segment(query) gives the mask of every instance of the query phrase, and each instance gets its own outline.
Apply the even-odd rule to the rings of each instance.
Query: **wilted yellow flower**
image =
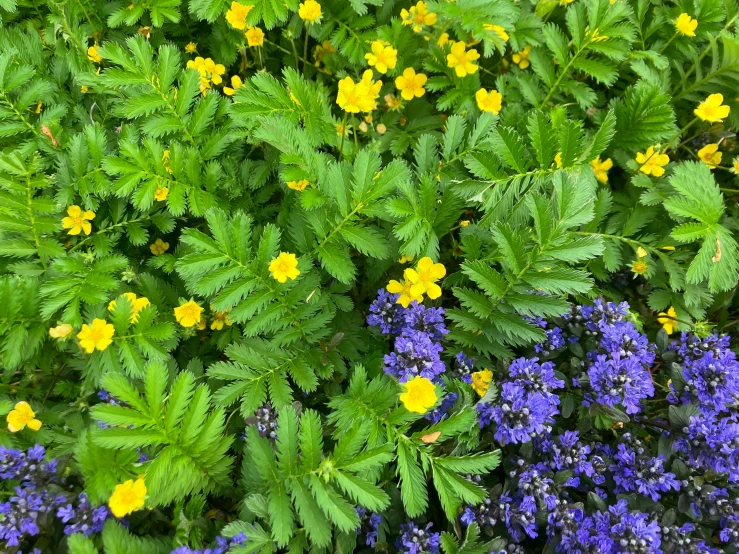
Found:
[[[34,431],[38,431],[42,425],[41,421],[35,418],[35,413],[31,407],[30,404],[24,401],[19,401],[14,407],[14,409],[9,412],[6,418],[9,431],[14,433],[20,431],[26,427]]]
[[[84,212],[78,205],[72,205],[67,210],[68,216],[62,219],[62,223],[63,229],[70,229],[68,232],[69,235],[78,235],[82,231],[86,235],[91,234],[91,225],[89,221],[95,218],[95,213],[89,210]]]
[[[479,58],[479,53],[474,49],[466,50],[466,43],[459,41],[452,44],[451,51],[447,56],[448,67],[454,68],[457,76],[460,77],[475,73],[478,69],[477,65],[472,63]]]
[[[479,396],[484,396],[488,389],[493,377],[493,373],[488,369],[484,369],[481,371],[475,372],[471,374],[472,383],[471,384],[472,387]]]
[[[223,91],[225,95],[232,96],[236,93],[234,92],[243,85],[241,78],[237,75],[231,76],[231,87],[225,86],[223,87]]]
[[[291,181],[287,182],[288,189],[289,188],[293,190],[300,191],[301,191],[305,190],[309,184],[309,181],[305,179],[298,181]]]
[[[57,326],[49,329],[49,334],[52,338],[59,339],[64,339],[68,337],[73,331],[72,325],[64,323]]]
[[[655,153],[654,147],[650,146],[643,155],[639,151],[636,155],[636,160],[640,165],[639,170],[647,175],[652,175],[656,177],[662,176],[665,172],[664,168],[669,162],[669,156],[666,154]]]
[[[90,46],[87,51],[87,55],[89,60],[95,63],[99,63],[104,59],[99,55],[98,50],[98,46],[96,43],[94,46]]]
[[[733,173],[738,174],[739,174],[739,157],[735,157],[733,161],[732,169]]]
[[[226,19],[233,28],[241,30],[245,29],[246,25],[245,21],[247,16],[254,6],[252,5],[244,5],[235,1],[231,3],[231,7],[226,14]]]
[[[123,517],[144,507],[147,491],[144,479],[140,477],[136,481],[130,480],[116,486],[108,502],[111,511],[115,517],[119,518]]]
[[[399,109],[402,103],[401,99],[395,96],[387,93],[384,97],[386,107],[391,111],[395,111],[395,110]]]
[[[376,125],[375,129],[378,134],[383,135],[386,133],[387,129],[386,125],[384,123],[380,123]]]
[[[505,42],[509,40],[509,36],[506,31],[502,26],[488,23],[483,25],[484,30],[494,31],[498,36],[501,40]]]
[[[403,255],[398,261],[398,263],[402,264],[413,261],[414,257],[415,256],[410,255],[410,256]]]
[[[697,20],[693,19],[686,13],[681,13],[677,20],[675,21],[675,25],[678,32],[682,35],[692,37],[696,36],[695,30],[696,30],[698,24]]]
[[[475,96],[478,108],[482,111],[491,112],[497,115],[500,111],[502,106],[502,95],[496,90],[486,91],[483,87],[476,92]]]
[[[80,332],[77,336],[81,347],[90,355],[95,349],[103,351],[110,346],[115,330],[113,325],[108,323],[103,319],[95,318],[89,326],[86,324],[83,325]]]
[[[177,322],[181,324],[184,327],[192,327],[201,322],[201,316],[203,308],[192,299],[191,300],[174,309],[174,314]]]
[[[648,254],[648,252],[643,247],[639,246],[637,249],[636,253],[638,258],[643,258],[647,256]]]
[[[413,31],[416,32],[420,32],[424,26],[430,26],[435,24],[437,20],[437,15],[429,11],[426,3],[420,0],[416,5],[411,7],[409,11],[405,9],[401,9],[401,17],[403,25],[412,25]]]
[[[530,65],[530,57],[531,45],[527,45],[522,51],[512,54],[512,61],[519,66],[519,68],[523,70],[527,69]]]
[[[401,92],[402,99],[411,100],[415,97],[422,97],[425,93],[424,85],[427,80],[427,76],[421,73],[416,74],[414,68],[406,68],[401,76],[397,77],[395,81],[395,85]]]
[[[667,312],[660,312],[657,321],[662,324],[663,327],[669,336],[677,329],[677,322],[676,320],[677,316],[676,311],[674,307],[670,306]]]
[[[264,42],[264,32],[258,27],[250,27],[245,34],[247,41],[248,47],[255,47],[262,46]]]
[[[445,32],[443,33],[442,33],[437,41],[437,45],[438,45],[442,47],[449,42],[449,34]]]
[[[647,272],[648,266],[646,261],[640,260],[634,260],[632,263],[632,272],[637,275],[641,275]]]
[[[313,0],[306,0],[306,2],[300,4],[299,7],[298,14],[300,18],[311,23],[315,22],[317,20],[321,17],[321,5],[317,1]]]
[[[281,252],[278,257],[272,259],[268,268],[272,275],[272,277],[281,283],[285,283],[288,279],[293,280],[300,275],[300,271],[297,269],[298,261],[294,253]]]
[[[222,330],[224,326],[232,326],[233,322],[229,319],[228,314],[228,310],[224,311],[213,311],[213,320],[210,326],[211,330]]]
[[[722,162],[722,152],[718,150],[720,145],[713,143],[712,144],[708,144],[699,150],[697,154],[700,159],[705,163],[712,169],[713,169]]]
[[[438,398],[435,392],[435,385],[427,378],[417,376],[403,384],[404,392],[398,397],[408,412],[420,413],[422,414],[427,412],[429,408],[435,404]]]
[[[397,50],[386,44],[380,40],[374,40],[371,45],[371,52],[366,54],[364,58],[368,61],[368,65],[373,67],[380,73],[385,74],[390,69],[394,69],[397,62]]]
[[[150,249],[153,255],[160,255],[166,252],[169,248],[169,243],[165,242],[160,238],[157,238],[154,243],[150,245]]]
[[[150,301],[145,297],[138,298],[136,294],[132,292],[126,292],[121,295],[129,300],[132,312],[130,318],[131,323],[136,323],[138,320],[138,314],[146,307],[150,305]],[[116,310],[117,302],[114,298],[108,305],[108,310],[112,312]]]
[[[598,181],[604,184],[608,183],[608,172],[613,166],[613,161],[609,158],[603,161],[600,160],[600,155],[591,161],[591,165]]]
[[[698,116],[701,120],[713,123],[721,121],[729,115],[730,111],[730,107],[727,105],[723,105],[723,98],[722,94],[718,93],[716,94],[712,94],[694,110],[695,115]]]
[[[185,47],[186,54],[187,53],[195,53],[197,50],[197,44],[193,42],[189,42]]]

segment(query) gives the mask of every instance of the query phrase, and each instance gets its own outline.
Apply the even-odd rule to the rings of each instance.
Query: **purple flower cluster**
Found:
[[[278,419],[278,415],[272,406],[271,403],[267,402],[256,410],[255,415],[245,421],[249,424],[256,425],[260,437],[275,440],[277,439]]]
[[[369,512],[365,508],[359,507],[355,507],[355,510],[360,519],[361,523],[357,530],[357,535],[364,534],[365,536],[365,544],[370,547],[374,547],[377,541],[379,529],[379,526],[382,522],[382,517],[380,514]]]
[[[0,445],[0,479],[7,480],[16,480],[25,484],[40,485],[56,481],[57,477],[57,463],[56,458],[45,462],[45,448],[37,444],[27,449],[25,453],[19,450],[8,448]]]
[[[547,436],[537,440],[536,446],[542,454],[543,462],[553,471],[572,471],[576,477],[582,475],[592,478],[597,474],[590,457],[592,449],[591,445],[582,443],[579,439],[579,433],[575,431],[566,431],[557,437]]]
[[[405,382],[417,376],[421,376],[433,381],[445,371],[445,366],[439,357],[443,349],[442,344],[435,343],[429,335],[421,331],[411,330],[396,338],[394,351],[384,357],[385,366],[384,371],[388,374],[394,376],[401,382]]]
[[[216,545],[215,546],[203,549],[192,549],[186,546],[181,546],[171,551],[171,554],[224,554],[230,551],[231,547],[242,546],[246,540],[246,536],[242,533],[240,533],[230,539],[223,537],[216,537]]]
[[[50,514],[53,515],[55,507],[65,501],[64,497],[51,494],[45,490],[36,491],[29,487],[15,487],[15,493],[6,503],[0,503],[0,540],[5,540],[8,547],[19,546],[21,538],[35,536],[40,533],[40,525],[46,522]]]
[[[369,310],[370,314],[366,317],[368,325],[378,327],[383,334],[390,334],[395,335],[400,333],[405,323],[404,312],[403,308],[397,303],[398,295],[389,293],[384,289],[380,289],[376,300],[370,304]]]
[[[458,397],[456,393],[452,392],[446,392],[441,404],[432,410],[424,414],[424,418],[434,423],[437,423],[446,418]]]
[[[455,377],[468,384],[472,384],[472,371],[474,367],[473,360],[465,355],[464,352],[459,352],[455,357],[451,373]]]
[[[628,433],[624,433],[623,438],[624,442],[618,444],[617,451],[613,458],[615,463],[609,467],[617,486],[616,493],[637,491],[643,495],[649,497],[656,502],[667,492],[680,489],[680,483],[676,478],[674,473],[668,472],[664,469],[665,459],[663,455],[653,457],[642,442]]]
[[[64,533],[68,535],[76,533],[81,533],[87,536],[102,531],[105,521],[112,515],[107,506],[103,505],[95,507],[90,503],[88,497],[85,493],[81,493],[78,497],[78,502],[75,508],[71,502],[58,509],[56,515],[66,524],[64,528]]]
[[[556,325],[549,327],[550,323],[541,318],[531,318],[530,321],[544,329],[546,339],[540,343],[536,344],[534,348],[537,354],[544,356],[548,356],[566,345],[562,329]]]
[[[636,414],[642,410],[641,401],[654,395],[654,388],[651,375],[641,362],[634,357],[621,357],[617,354],[611,357],[604,355],[598,355],[587,372],[596,402],[609,406],[623,405],[628,414]]]
[[[408,554],[438,554],[440,543],[440,534],[431,530],[433,524],[429,523],[424,527],[420,527],[414,522],[409,522],[400,526],[402,534],[396,541],[395,546],[399,553]]]

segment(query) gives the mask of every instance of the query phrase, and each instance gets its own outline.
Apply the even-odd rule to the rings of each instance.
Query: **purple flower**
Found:
[[[550,393],[552,389],[564,388],[564,381],[557,379],[554,373],[554,364],[550,362],[545,362],[539,365],[537,357],[529,359],[523,357],[513,361],[509,367],[509,376],[513,383],[517,384],[524,390],[526,394],[539,393],[545,398],[554,406],[559,405],[559,398],[555,395]]]
[[[0,540],[7,540],[7,546],[18,546],[23,536],[37,536],[40,532],[39,519],[43,514],[53,512],[54,506],[64,501],[64,497],[50,494],[44,490],[37,492],[29,488],[15,487],[16,495],[10,497],[9,501],[0,504],[0,513],[4,516],[0,522]]]
[[[641,440],[632,437],[628,432],[622,437],[628,442],[619,444],[614,459],[616,463],[610,466],[614,480],[617,485],[616,493],[637,491],[656,502],[662,497],[662,493],[668,493],[671,489],[680,490],[680,483],[672,472],[667,472],[664,467],[665,460],[664,456],[651,457]]]
[[[410,522],[399,526],[402,533],[400,537],[396,540],[395,546],[398,551],[404,554],[438,554],[440,543],[440,534],[431,531],[433,523],[428,523],[425,528],[419,526],[414,522]]]
[[[720,540],[725,543],[730,543],[734,545],[739,544],[739,514],[731,514],[733,515],[721,519],[721,530],[719,536]]]
[[[355,510],[360,519],[360,525],[357,529],[357,535],[365,533],[365,543],[367,546],[374,547],[377,541],[379,526],[382,522],[382,517],[380,514],[369,512],[364,508],[360,507],[355,507]]]
[[[399,334],[405,322],[403,311],[405,311],[397,302],[398,295],[389,293],[384,289],[380,289],[376,300],[370,305],[369,310],[370,314],[367,317],[367,324],[378,327],[383,334]]]
[[[278,415],[269,402],[267,402],[258,409],[253,417],[247,419],[247,424],[255,424],[261,438],[277,439],[278,419]]]
[[[496,440],[502,444],[529,442],[533,437],[542,435],[551,431],[552,416],[559,412],[552,406],[549,400],[540,393],[527,394],[521,386],[515,383],[503,383],[499,400],[494,404],[477,404],[478,418],[481,427],[494,422],[496,428],[494,436]]]
[[[215,538],[216,546],[212,548],[198,549],[192,549],[186,546],[181,546],[171,551],[171,554],[224,554],[230,551],[231,547],[243,545],[246,540],[246,536],[242,533],[240,533],[230,539],[220,536]]]
[[[457,398],[457,394],[452,392],[447,392],[439,406],[428,412],[424,416],[424,418],[434,423],[438,423],[445,418],[455,402]]]
[[[486,498],[481,504],[474,506],[468,505],[460,518],[461,522],[466,526],[476,522],[482,529],[493,529],[501,519],[501,510],[498,504],[489,498]]]
[[[405,325],[401,333],[408,334],[413,331],[419,331],[425,333],[430,336],[433,341],[438,342],[442,340],[449,332],[445,326],[444,317],[445,312],[443,308],[426,308],[425,306],[414,301],[404,312]]]
[[[735,403],[739,395],[739,364],[734,353],[729,350],[723,350],[717,355],[712,351],[705,352],[700,358],[692,360],[686,358],[684,364],[683,375],[686,382],[683,392],[683,402],[689,402],[695,400],[700,409],[705,413],[719,412],[727,410],[727,406]]]
[[[555,351],[565,346],[565,341],[561,327],[555,326],[550,329],[545,329],[546,338],[543,342],[539,343],[534,346],[535,351],[546,357]],[[545,321],[543,327],[546,327],[547,323]]]
[[[85,493],[81,493],[78,498],[78,504],[75,509],[71,503],[61,507],[57,511],[57,515],[63,522],[67,524],[64,529],[65,534],[83,533],[86,536],[96,533],[101,532],[106,519],[111,515],[107,506],[103,505],[97,507],[93,507]]]
[[[729,480],[733,482],[739,481],[739,425],[732,417],[720,417],[714,414],[709,415],[700,413],[691,417],[688,426],[681,431],[688,436],[676,435],[675,450],[687,455],[688,463],[696,468],[728,474]]]
[[[440,344],[434,343],[426,333],[415,331],[411,331],[404,335],[396,338],[394,352],[384,356],[385,367],[384,372],[395,377],[402,383],[418,376],[433,380],[445,371],[445,367],[439,356],[443,349]]]
[[[455,358],[452,370],[452,375],[457,378],[468,384],[472,384],[472,379],[471,375],[473,368],[473,361],[462,352],[459,352],[455,357]]]
[[[613,325],[601,325],[602,336],[600,342],[600,350],[612,358],[633,358],[641,364],[647,367],[651,367],[654,362],[655,355],[646,335],[639,333],[631,322],[623,322]]]
[[[635,357],[628,357],[622,358],[617,354],[610,358],[604,355],[598,355],[588,370],[588,377],[597,402],[609,406],[623,405],[629,414],[638,413],[641,409],[641,400],[654,395],[654,389],[651,374]]]
[[[56,458],[45,462],[45,448],[37,444],[27,449],[25,453],[19,450],[8,448],[0,445],[0,479],[7,480],[17,480],[27,485],[34,486],[56,481],[57,463]]]
[[[579,433],[576,431],[565,431],[564,433],[554,438],[550,437],[546,437],[540,440],[538,446],[540,451],[544,454],[543,458],[553,471],[562,471],[571,470],[577,475],[583,474],[591,478],[595,472],[589,458],[591,451],[591,446],[588,444],[583,444],[579,439]]]
[[[499,505],[502,511],[507,530],[515,542],[520,542],[526,536],[536,538],[538,534],[535,516],[535,510],[531,511],[530,507],[526,508],[521,504],[515,501],[510,497],[504,494],[500,496],[500,501]]]

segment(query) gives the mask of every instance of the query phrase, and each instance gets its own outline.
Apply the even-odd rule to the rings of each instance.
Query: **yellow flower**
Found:
[[[228,310],[224,311],[213,311],[213,320],[210,327],[213,330],[222,330],[225,324],[227,326],[232,326],[233,322],[229,319],[228,314]]]
[[[481,371],[475,372],[471,374],[472,382],[471,386],[480,397],[484,396],[488,389],[493,377],[493,372],[487,369]]]
[[[89,92],[89,86],[85,85],[82,85],[80,91],[81,89],[81,93],[84,94],[88,92]]]
[[[497,115],[500,111],[502,106],[502,95],[496,90],[492,90],[488,93],[483,87],[476,92],[475,96],[478,108],[482,111],[491,112]]]
[[[136,323],[138,320],[138,315],[145,307],[150,305],[150,301],[145,297],[137,298],[136,294],[131,292],[127,292],[120,295],[127,298],[132,306],[132,312],[130,318],[131,323]],[[108,306],[108,310],[112,312],[116,310],[117,304],[116,300],[112,300]]]
[[[531,45],[527,45],[523,50],[512,55],[512,61],[519,66],[519,68],[523,70],[527,69],[530,65],[530,57]]]
[[[301,272],[297,269],[298,263],[295,254],[282,252],[270,262],[269,269],[274,279],[281,283],[285,283],[287,279],[294,280]]]
[[[443,33],[442,33],[437,41],[437,45],[438,45],[442,47],[449,42],[449,34],[445,32]]]
[[[600,155],[593,160],[591,161],[591,165],[598,181],[601,183],[606,184],[608,181],[608,172],[613,166],[613,161],[609,158],[603,161],[600,160]]]
[[[554,159],[555,162],[557,167],[560,168],[562,167],[562,152],[557,152]]]
[[[99,63],[104,59],[99,55],[98,50],[98,46],[96,43],[94,46],[90,46],[87,51],[87,55],[89,60],[95,63]]]
[[[735,157],[733,161],[732,170],[735,174],[739,174],[739,157]]]
[[[470,225],[470,221],[468,220],[464,220],[460,221],[460,226],[463,227],[467,227]]]
[[[232,87],[224,86],[223,89],[224,94],[231,96],[235,95],[235,91],[243,85],[241,78],[237,75],[231,76],[231,83]]]
[[[697,20],[693,19],[686,13],[681,13],[677,20],[675,21],[675,25],[678,32],[684,36],[695,37],[696,35],[695,31],[698,24]]]
[[[465,50],[466,45],[463,41],[459,41],[452,44],[451,51],[447,56],[448,67],[454,68],[457,76],[462,77],[476,72],[479,68],[473,62],[479,58],[479,54],[475,49]]]
[[[202,317],[200,321],[198,322],[197,329],[202,331],[206,329],[207,322],[205,317]]]
[[[414,295],[410,292],[413,285],[409,280],[405,279],[402,284],[395,280],[390,280],[386,288],[386,290],[392,294],[398,294],[399,296],[395,303],[402,305],[402,307],[407,308],[411,302],[415,301],[419,303],[423,302],[423,295]]]
[[[201,316],[203,308],[191,299],[191,300],[174,309],[174,314],[177,322],[179,323],[184,327],[191,327],[197,324],[201,321]]]
[[[241,30],[245,29],[246,25],[245,21],[247,16],[254,6],[252,5],[244,5],[235,1],[231,5],[231,9],[226,12],[226,19],[233,28]]]
[[[250,47],[262,46],[264,41],[264,32],[258,27],[250,27],[248,31],[245,34],[249,48]]]
[[[385,124],[383,123],[379,123],[375,128],[376,132],[381,135],[384,135],[387,130],[387,128]]]
[[[69,235],[77,235],[84,231],[84,235],[89,235],[91,231],[91,225],[89,221],[95,218],[95,213],[91,211],[82,212],[81,208],[76,205],[71,205],[67,211],[68,217],[64,217],[62,220],[63,229],[70,229],[68,232]]]
[[[674,307],[670,306],[667,312],[660,312],[657,321],[662,324],[663,327],[669,336],[677,329],[677,320],[676,322],[677,315]]]
[[[157,238],[154,243],[150,245],[150,249],[153,255],[160,255],[166,252],[169,248],[169,243],[165,242],[160,238]]]
[[[287,182],[288,189],[289,188],[298,191],[302,191],[306,189],[309,184],[309,181],[305,179],[298,181],[291,181]]]
[[[402,264],[413,261],[414,257],[415,256],[410,255],[410,256],[403,255],[398,261],[398,263]]]
[[[446,270],[444,265],[440,263],[434,263],[430,257],[425,257],[420,259],[416,268],[407,268],[404,272],[404,278],[412,283],[411,292],[412,296],[420,296],[426,293],[430,299],[435,299],[441,296],[441,289],[435,282],[446,275]]]
[[[502,26],[494,24],[488,24],[490,23],[482,25],[485,30],[494,31],[498,36],[501,40],[505,42],[509,40],[509,36],[506,31]]]
[[[397,62],[397,50],[386,44],[380,40],[374,40],[371,45],[371,52],[366,54],[364,58],[368,61],[368,65],[375,68],[380,73],[385,74],[390,69],[394,69]]]
[[[565,6],[575,1],[573,0],[560,0],[559,2],[560,6]]]
[[[652,175],[656,177],[662,176],[665,172],[664,168],[669,162],[669,156],[666,154],[655,153],[654,147],[650,146],[643,155],[640,151],[636,155],[636,160],[640,165],[639,170],[647,175]]]
[[[405,408],[410,412],[419,413],[423,414],[436,403],[438,398],[435,392],[435,386],[428,378],[417,376],[403,384],[404,391],[399,397]]]
[[[366,70],[363,75],[362,80],[355,84],[351,77],[347,77],[341,80],[338,85],[337,104],[348,113],[369,112],[373,110],[382,84],[379,80],[375,82],[371,80],[373,75],[372,70]]]
[[[632,272],[637,275],[642,275],[647,272],[648,266],[646,261],[640,260],[634,260],[632,263]]]
[[[162,187],[158,185],[154,195],[156,200],[159,201],[163,201],[167,198],[169,190],[167,187]]]
[[[306,2],[300,4],[298,14],[300,18],[311,23],[315,22],[317,20],[321,17],[321,5],[314,0],[306,0]]]
[[[713,169],[722,162],[722,152],[718,151],[719,145],[714,143],[713,144],[709,144],[700,149],[697,154],[700,159],[705,163],[712,169]]]
[[[403,25],[412,25],[413,31],[416,32],[420,32],[426,25],[430,26],[435,24],[437,20],[437,15],[428,11],[427,3],[420,1],[416,5],[411,7],[410,11],[405,9],[401,10],[401,17]]]
[[[401,99],[395,96],[387,93],[384,97],[386,107],[391,111],[398,110],[402,104]]]
[[[643,258],[647,256],[649,254],[648,253],[643,247],[639,246],[637,249],[636,253],[638,258]]]
[[[197,50],[197,44],[193,42],[189,42],[185,47],[186,54],[187,53],[195,53]]]
[[[49,334],[52,338],[59,339],[64,339],[68,337],[73,331],[72,325],[64,323],[57,326],[49,329]]]
[[[427,76],[421,73],[416,74],[414,68],[406,68],[401,76],[397,77],[395,81],[395,85],[401,92],[402,99],[411,100],[415,97],[421,97],[425,94],[425,90],[423,87],[427,80]]]
[[[715,94],[712,94],[694,110],[695,115],[699,117],[700,119],[711,123],[720,122],[730,114],[730,107],[726,105],[722,105],[723,101],[723,96],[719,93]]]
[[[20,401],[15,405],[14,409],[9,412],[6,419],[10,432],[19,432],[27,426],[30,430],[38,431],[42,424],[41,420],[35,419],[35,413],[29,404],[24,401]]]
[[[111,511],[115,517],[119,518],[123,517],[144,507],[147,490],[144,479],[140,477],[136,481],[130,480],[116,486],[108,502]]]
[[[201,93],[205,94],[206,90],[211,88],[211,84],[217,85],[222,83],[222,76],[226,70],[224,65],[215,63],[211,58],[203,58],[199,56],[192,60],[187,61],[187,68],[196,69],[200,75],[200,87]]]
[[[80,346],[90,355],[95,349],[103,351],[112,344],[112,340],[115,330],[113,325],[108,323],[103,319],[95,318],[89,326],[86,324],[83,325],[80,332],[77,336],[80,342]]]

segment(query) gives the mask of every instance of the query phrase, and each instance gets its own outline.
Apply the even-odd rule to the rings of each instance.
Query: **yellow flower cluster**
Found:
[[[160,238],[157,238],[154,243],[150,245],[150,249],[152,253],[156,256],[160,255],[166,252],[169,248],[169,243],[165,242]]]
[[[187,61],[187,68],[194,69],[200,74],[200,89],[202,94],[205,95],[207,90],[213,85],[218,85],[222,83],[222,76],[226,70],[224,65],[215,63],[211,58],[203,58],[199,56],[192,60]]]
[[[68,216],[62,219],[62,228],[71,230],[67,231],[69,235],[78,235],[82,231],[86,235],[91,234],[91,225],[89,221],[95,218],[95,213],[89,210],[84,212],[78,205],[72,205],[67,210]]]
[[[512,60],[519,68],[523,70],[527,69],[530,65],[530,57],[531,45],[527,45],[522,51],[512,54]]]
[[[213,306],[211,306],[211,310],[213,313],[213,320],[210,327],[213,330],[221,330],[226,326],[232,326],[233,323],[228,316],[229,310],[221,311],[217,311],[213,310]]]
[[[386,288],[388,292],[399,295],[397,302],[406,308],[412,301],[423,302],[425,293],[431,299],[435,299],[441,297],[441,288],[435,283],[446,275],[446,269],[444,265],[439,263],[434,263],[430,257],[425,257],[420,259],[415,269],[407,267],[404,271],[404,282],[401,283],[395,280],[391,280]]]
[[[150,301],[145,297],[138,298],[136,294],[132,292],[127,292],[120,295],[128,299],[132,307],[132,312],[130,318],[130,323],[136,323],[138,320],[138,314],[146,307],[150,305]],[[117,302],[114,298],[108,305],[108,310],[115,313],[117,306]]]
[[[293,280],[300,275],[300,271],[297,269],[298,263],[296,256],[292,253],[281,252],[278,257],[272,259],[268,268],[274,279],[281,283],[285,283],[288,279]]]
[[[420,0],[416,5],[411,7],[410,11],[405,9],[401,10],[401,18],[403,25],[412,25],[413,31],[418,33],[422,31],[425,26],[430,26],[435,24],[437,20],[437,15],[429,11],[427,4]]]
[[[338,85],[337,104],[344,110],[349,113],[370,112],[375,108],[376,102],[382,85],[382,81],[372,81],[373,74],[371,70],[366,70],[362,78],[359,82],[355,83],[351,77],[346,77],[340,81]]]

